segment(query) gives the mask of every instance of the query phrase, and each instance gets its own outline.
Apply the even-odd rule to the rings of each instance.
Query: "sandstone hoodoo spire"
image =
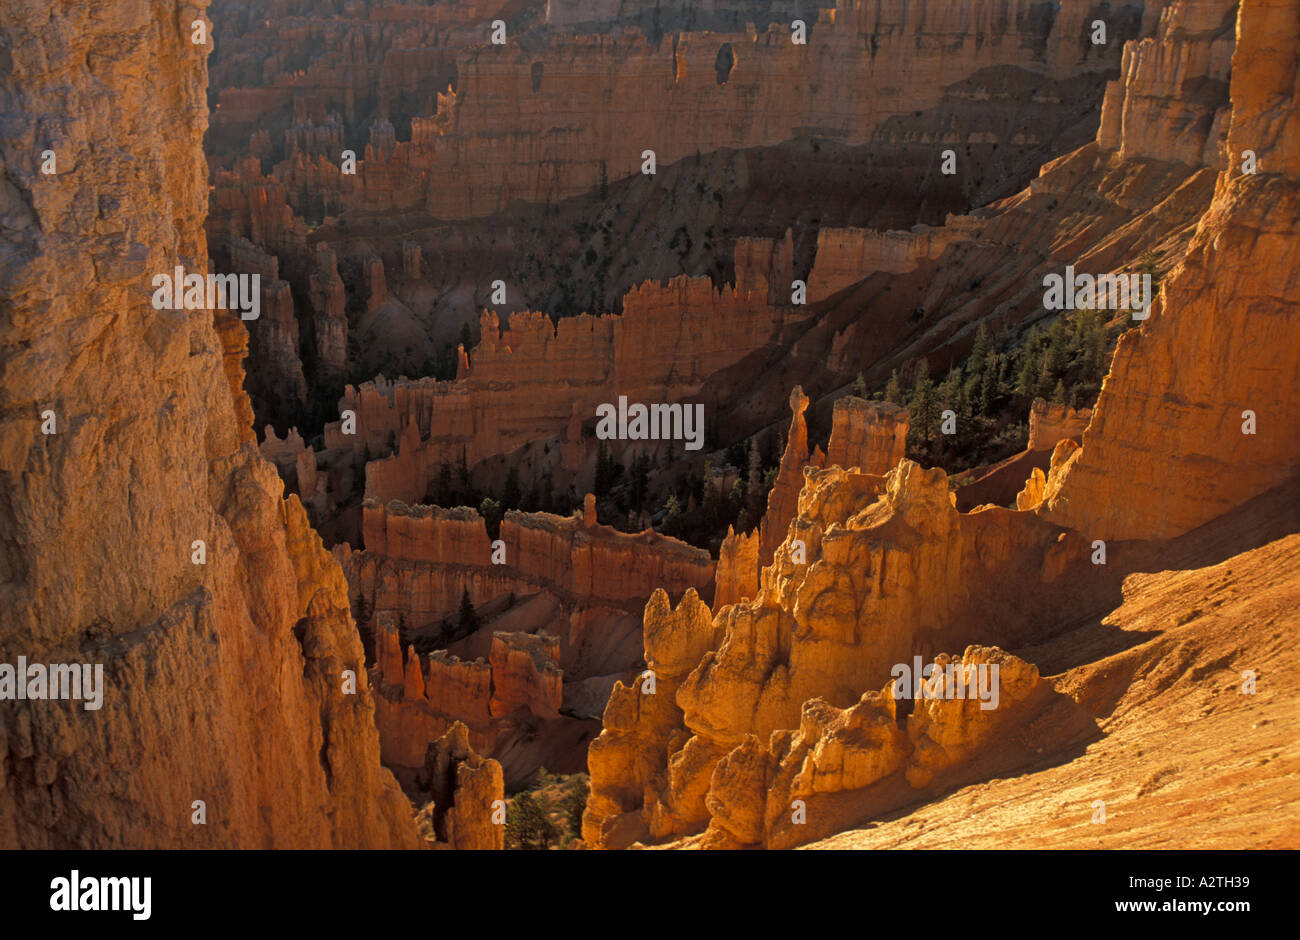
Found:
[[[1300,591],[1300,5],[1282,0],[884,0],[814,9],[766,0],[334,3],[143,0],[88,17],[74,3],[14,1],[0,11],[0,165],[0,593],[0,848],[784,849],[796,847],[1297,848],[1294,773]],[[72,871],[51,898],[52,912],[71,908]]]

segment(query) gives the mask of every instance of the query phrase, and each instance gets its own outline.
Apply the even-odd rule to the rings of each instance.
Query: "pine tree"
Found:
[[[459,495],[460,499],[460,505],[469,505],[472,500],[469,469],[467,463],[467,456],[466,449],[462,447],[457,468],[457,472],[460,489]]]
[[[452,503],[452,471],[449,463],[443,461],[440,466],[438,478],[436,504],[448,508]]]
[[[853,394],[858,397],[864,399],[868,398],[868,393],[862,372],[858,372],[853,385]]]
[[[580,838],[582,819],[589,794],[589,786],[585,776],[579,775],[575,784],[571,786],[564,799],[563,808],[568,829],[573,838]]]
[[[676,494],[670,494],[664,506],[665,516],[661,527],[664,534],[677,535],[681,520],[681,505]]]
[[[1035,395],[1040,373],[1039,362],[1040,357],[1036,335],[1020,350],[1020,363],[1016,385],[1017,392],[1027,399],[1032,399]]]
[[[501,504],[505,509],[520,509],[521,491],[517,466],[510,466],[504,486]]]
[[[1044,369],[1045,377],[1049,382],[1051,378],[1059,378],[1063,376],[1069,367],[1069,347],[1070,343],[1069,326],[1063,316],[1058,316],[1049,330],[1047,348]]]
[[[897,404],[904,404],[897,370],[896,369],[891,372],[890,378],[884,390],[884,400],[890,402]]]
[[[976,406],[979,414],[987,416],[991,413],[998,382],[1001,366],[1000,357],[994,352],[990,351],[986,359],[986,364],[981,375]]]
[[[644,501],[649,489],[649,481],[651,462],[647,455],[642,454],[637,456],[632,462],[629,495],[631,507],[638,511],[643,508]]]
[[[940,400],[945,408],[951,408],[955,409],[962,386],[962,370],[959,366],[951,369],[945,378],[940,395]]]
[[[478,508],[479,514],[483,519],[490,538],[494,540],[499,537],[499,530],[504,514],[502,505],[490,497],[485,497],[481,502]]]
[[[1153,296],[1157,290],[1161,279],[1161,276],[1157,268],[1159,257],[1153,250],[1148,249],[1139,257],[1139,274],[1150,275]]]
[[[766,493],[762,488],[763,472],[761,458],[756,439],[751,439],[748,464],[748,472],[746,484],[746,506],[750,520],[757,520],[761,518],[765,507],[766,499]]]
[[[932,383],[929,377],[928,363],[923,358],[918,368],[909,404],[911,425],[918,438],[930,442],[939,410]]]
[[[1106,364],[1105,359],[1105,349],[1106,339],[1101,317],[1095,310],[1080,311],[1080,343],[1082,355],[1083,373],[1084,382],[1100,384],[1104,376]]]
[[[614,481],[614,469],[615,463],[608,450],[603,440],[598,443],[598,447],[593,487],[593,492],[598,498],[606,496],[612,488]]]
[[[467,586],[463,589],[459,612],[459,628],[463,635],[467,635],[477,629],[479,625],[479,618],[471,601]]]
[[[505,830],[507,848],[526,850],[547,850],[558,839],[559,831],[549,816],[549,801],[529,791],[523,791],[508,803]]]
[[[984,373],[987,367],[987,361],[991,348],[989,337],[985,324],[981,322],[977,329],[971,351],[968,357],[968,387],[972,389],[978,389],[982,381]]]

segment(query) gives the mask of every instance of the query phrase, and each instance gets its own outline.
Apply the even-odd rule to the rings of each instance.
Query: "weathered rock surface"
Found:
[[[497,761],[482,757],[471,747],[467,727],[457,721],[438,739],[429,743],[425,759],[423,783],[432,800],[431,821],[435,840],[432,848],[480,850],[504,850],[504,779],[501,766]]]
[[[710,589],[714,567],[706,552],[650,531],[631,536],[585,518],[509,512],[501,524],[500,544],[494,549],[482,518],[470,508],[450,510],[392,502],[387,507],[365,504],[366,550],[355,552],[343,544],[334,550],[348,577],[355,605],[374,613],[377,713],[384,762],[397,767],[419,766],[426,745],[458,720],[464,722],[475,749],[500,758],[511,786],[525,783],[541,765],[563,772],[573,762],[581,769],[581,754],[614,684],[643,663],[640,622],[646,599],[661,585],[674,593]],[[455,625],[464,591],[484,623],[465,636]],[[400,629],[446,648],[403,658]],[[538,742],[521,750],[521,739]]]
[[[182,263],[188,272],[206,271],[204,130],[207,49],[191,43],[188,22],[207,8],[152,1],[94,9],[75,4],[10,3],[0,13],[7,67],[0,79],[0,108],[6,115],[0,150],[6,178],[0,277],[8,309],[0,325],[0,514],[5,518],[0,556],[0,659],[103,664],[102,709],[39,700],[8,701],[0,711],[0,845],[9,848],[241,848],[416,847],[411,808],[379,760],[370,689],[342,573],[254,443],[249,403],[241,387],[248,334],[235,313],[153,309],[151,277]],[[40,154],[54,149],[57,173],[40,173]],[[55,434],[41,434],[43,411],[55,413]],[[265,303],[259,327],[277,328],[271,305]],[[206,563],[195,563],[194,539],[205,542]],[[207,824],[192,824],[201,800]]]
[[[340,436],[337,423],[326,427],[326,444],[330,449],[351,450],[356,468],[364,467],[366,496],[381,501],[421,502],[449,455],[464,455],[469,467],[489,457],[508,453],[564,432],[575,419],[594,425],[599,404],[617,404],[621,395],[631,403],[691,403],[706,379],[773,341],[785,323],[802,317],[787,307],[770,306],[767,274],[741,268],[739,277],[751,286],[715,290],[708,278],[676,278],[664,286],[648,282],[627,295],[622,315],[567,317],[556,323],[541,313],[516,313],[502,330],[496,313],[484,311],[481,318],[481,342],[470,351],[456,381],[380,379],[347,389],[338,407],[357,415],[357,435]],[[565,457],[565,469],[577,469],[596,445],[578,434],[578,454]],[[681,449],[681,442],[665,442],[658,447]],[[528,464],[522,464],[521,479],[529,483]]]
[[[1054,725],[1035,722],[1035,732],[1045,751],[1018,773],[994,772],[929,799],[916,813],[892,814],[866,829],[851,823],[809,847],[835,849],[1038,848],[1144,848],[1245,849],[1298,847],[1294,821],[1300,805],[1293,774],[1300,765],[1300,716],[1295,708],[1292,676],[1300,665],[1296,644],[1278,641],[1279,631],[1295,626],[1294,612],[1300,604],[1300,535],[1290,535],[1244,553],[1230,552],[1220,564],[1178,563],[1127,579],[1121,604],[1102,620],[1091,620],[1032,652],[1055,691],[1076,701],[1101,732],[1083,749],[1062,747]],[[1260,682],[1255,694],[1242,694],[1246,668],[1277,680]],[[1245,537],[1259,540],[1261,516],[1256,515]],[[1287,510],[1273,501],[1267,517]],[[1104,804],[1105,824],[1098,824],[1099,800]]]
[[[712,817],[704,844],[729,848],[756,842],[755,813],[762,817],[763,797],[754,805],[756,748],[774,732],[798,727],[804,703],[819,697],[837,709],[859,701],[862,690],[884,685],[893,665],[977,641],[1015,647],[1052,630],[1054,606],[1077,595],[1088,555],[1078,537],[1021,513],[990,507],[969,515],[956,512],[943,471],[925,471],[906,459],[884,478],[833,467],[806,470],[798,510],[753,599],[712,612],[689,594],[675,612],[659,594],[646,609],[646,663],[661,662],[654,695],[616,686],[606,713],[605,730],[589,752],[593,794],[584,823],[584,840],[597,847],[616,839],[658,839],[695,831]],[[916,774],[949,768],[944,758],[935,757]],[[955,746],[938,731],[937,755]],[[796,562],[795,541],[804,543],[806,561]],[[741,752],[725,766],[718,761],[738,747]],[[707,801],[714,788],[717,814]]]
[[[1300,47],[1300,10],[1259,0],[1241,3],[1236,32],[1249,40],[1232,54],[1232,113],[1227,125],[1228,157],[1217,180],[1213,203],[1201,219],[1185,256],[1164,282],[1150,319],[1137,331],[1122,336],[1080,451],[1058,469],[1043,515],[1098,539],[1168,538],[1190,530],[1293,476],[1300,464],[1300,440],[1291,431],[1300,401],[1300,342],[1300,280],[1279,273],[1300,271],[1300,144],[1278,133],[1279,126],[1295,122],[1295,78]],[[1242,151],[1255,150],[1259,169],[1255,175],[1241,173]],[[1292,105],[1278,111],[1283,89]]]
[[[758,597],[719,610],[700,663],[677,685],[675,710],[616,712],[592,750],[617,759],[593,772],[592,791],[616,797],[591,803],[583,831],[593,846],[616,835],[658,840],[693,831],[700,847],[790,846],[1036,760],[1058,762],[1123,700],[1131,713],[1100,732],[1135,741],[1133,729],[1149,720],[1133,706],[1182,690],[1161,735],[1173,740],[1172,723],[1257,706],[1240,694],[1238,634],[1204,622],[1204,603],[1189,611],[1187,597],[1242,603],[1222,591],[1237,567],[1136,576],[1122,611],[1159,584],[1162,592],[1112,620],[1116,574],[1176,564],[1188,551],[1223,558],[1297,526],[1293,482],[1300,464],[1294,436],[1241,433],[1249,416],[1294,414],[1297,374],[1294,278],[1262,284],[1247,257],[1267,256],[1272,271],[1296,271],[1296,143],[1282,132],[1294,122],[1300,9],[1266,0],[1169,3],[1146,24],[1150,42],[1126,52],[1126,73],[1109,98],[1115,110],[1098,143],[1048,166],[1029,192],[957,227],[990,233],[1043,193],[1066,201],[1146,178],[1168,201],[1118,199],[1110,205],[1161,225],[1200,217],[1189,243],[1166,228],[1167,246],[1188,246],[1167,277],[1150,321],[1123,337],[1098,402],[1076,442],[1081,415],[1041,415],[1034,444],[1052,448],[1046,475],[1036,468],[1019,513],[991,507],[958,514],[941,474],[905,461],[887,475],[883,494],[866,475],[809,468],[788,535],[763,573]],[[886,661],[907,662],[909,645],[923,657],[968,643],[962,665],[999,665],[1005,680],[998,709],[987,712],[970,699],[921,700],[905,714],[880,680]],[[1003,782],[983,804],[1003,821],[1020,813],[1026,826],[1060,816],[1059,795],[1077,785],[1071,762],[1027,785]],[[1187,812],[1169,799],[1147,799],[1183,772],[1172,765],[1132,780],[1135,796],[1113,795],[1131,810],[1125,833],[1160,840]],[[1275,823],[1295,800],[1279,786],[1286,769],[1246,772],[1244,763],[1232,776],[1183,784],[1187,800],[1239,787],[1244,773],[1266,794],[1267,807],[1246,810],[1284,845],[1295,841]],[[1290,575],[1288,540],[1268,546],[1248,577],[1272,592],[1256,604],[1259,616],[1276,625]],[[943,842],[911,816],[827,844],[936,844]],[[1132,232],[1082,237],[1061,231],[1051,251],[1113,261]],[[1041,844],[1080,844],[1091,807],[1080,801],[1069,821],[1053,822]],[[934,804],[958,832],[981,832],[968,819],[968,792]],[[1256,723],[1253,767],[1275,760],[1282,737]],[[1280,648],[1276,626],[1253,631],[1249,659],[1270,660]],[[1090,781],[1112,779],[1118,744],[1079,762],[1095,769]],[[1235,10],[1238,42],[1232,59],[1231,116],[1227,118],[1224,49]],[[1108,565],[1086,565],[1087,545],[1096,537],[1113,539]],[[1164,635],[1145,644],[1102,628],[1114,622]],[[637,766],[636,786],[620,790],[607,772]],[[686,794],[703,804],[672,818],[661,810]],[[810,548],[806,572],[792,564],[790,546],[797,537]],[[673,619],[702,639],[707,612]],[[1260,172],[1242,174],[1239,153],[1255,149]],[[1034,661],[1074,670],[1046,681]],[[1050,781],[1052,808],[1030,792]],[[1235,824],[1214,827],[1230,840],[1246,830]],[[1112,211],[1102,199],[1089,226]],[[1161,153],[1180,127],[1191,132]],[[647,630],[666,615],[647,610]],[[1173,156],[1191,170],[1157,163]],[[1044,518],[1072,528],[1039,527]]]

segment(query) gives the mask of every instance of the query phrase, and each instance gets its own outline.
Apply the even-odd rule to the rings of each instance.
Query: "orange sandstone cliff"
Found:
[[[111,17],[77,4],[9,3],[0,14],[8,67],[0,80],[7,118],[0,151],[7,179],[0,274],[10,306],[0,326],[4,365],[0,393],[0,502],[6,520],[0,540],[0,660],[103,664],[103,707],[85,711],[78,702],[9,701],[0,713],[0,845],[10,848],[129,847],[415,847],[411,808],[380,761],[372,698],[342,573],[255,444],[248,401],[240,387],[248,333],[233,313],[153,309],[150,278],[181,263],[192,273],[207,269],[205,164],[200,143],[206,126],[206,48],[191,43],[189,22],[207,5],[152,1],[114,7]],[[41,174],[40,155],[53,149],[57,173]],[[266,308],[253,330],[276,324]]]

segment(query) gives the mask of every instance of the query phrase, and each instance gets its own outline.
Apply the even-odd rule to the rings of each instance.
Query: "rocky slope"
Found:
[[[0,712],[0,845],[7,847],[415,847],[410,807],[380,761],[371,694],[342,574],[254,442],[249,402],[240,387],[248,333],[233,313],[153,309],[151,277],[181,263],[190,272],[206,271],[205,47],[192,44],[190,23],[207,5],[148,1],[95,11],[78,4],[8,3],[0,14],[6,68],[0,82],[4,178],[0,280],[9,308],[0,326],[4,365],[0,391],[0,610],[0,660],[103,664],[103,708],[85,711],[77,702],[8,701]],[[41,152],[54,150],[57,173],[41,174]],[[53,412],[53,433],[42,433],[45,412]]]
[[[1036,753],[1017,774],[1002,774],[957,788],[942,797],[811,844],[813,848],[1125,848],[1296,848],[1300,840],[1294,821],[1300,806],[1293,781],[1300,766],[1300,733],[1289,676],[1298,665],[1290,637],[1300,580],[1300,539],[1293,534],[1214,565],[1133,575],[1125,584],[1124,603],[1101,622],[1093,621],[1031,654],[1060,672],[1049,680],[1058,693],[1075,699],[1097,725],[1098,735],[1073,748]],[[1253,694],[1243,693],[1245,669],[1281,680],[1260,683]],[[1108,636],[1107,648],[1097,649],[1099,636]],[[1202,601],[1189,610],[1189,596]]]

